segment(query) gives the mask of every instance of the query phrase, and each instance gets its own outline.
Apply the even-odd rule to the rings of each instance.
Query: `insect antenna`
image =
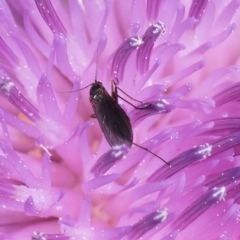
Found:
[[[172,166],[162,158],[148,149],[149,148],[146,148],[133,142],[132,144],[144,150],[145,150],[155,156],[161,160],[169,166]]]
[[[68,91],[58,92],[61,93],[68,93],[77,92],[87,88],[92,85],[92,83],[82,88],[75,90]]]
[[[95,77],[95,82],[97,82],[98,73],[99,67],[99,57],[100,59],[99,55],[100,41],[97,46],[96,55],[96,62]]]
[[[95,78],[95,82],[97,82],[98,71],[99,63],[99,44],[100,44],[99,42],[97,47],[96,54],[96,63]],[[59,92],[60,93],[66,93],[77,92],[87,88],[93,85],[93,83],[90,84],[82,88],[75,90],[71,91],[67,91]]]

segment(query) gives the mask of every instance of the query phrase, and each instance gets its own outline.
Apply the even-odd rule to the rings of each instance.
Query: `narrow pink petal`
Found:
[[[1,148],[9,162],[13,165],[11,166],[17,171],[21,178],[24,183],[30,187],[38,187],[39,185],[39,180],[35,178],[35,177],[29,169],[22,160],[13,150],[10,146],[6,146],[8,145],[2,143],[1,146]]]
[[[13,67],[17,64],[19,63],[19,59],[18,58],[11,49],[6,43],[2,37],[0,37],[0,53],[1,57],[4,61],[5,62]]]
[[[159,22],[153,24],[147,29],[142,38],[142,42],[143,42],[139,47],[138,51],[137,52],[137,68],[140,73],[143,74],[147,71],[149,70],[149,66],[150,58],[152,51],[154,45],[158,38],[159,37],[164,35],[166,31],[166,27],[164,23],[159,21]]]
[[[33,137],[35,138],[39,136],[40,134],[37,128],[34,126],[30,124],[29,124],[13,115],[10,113],[5,111],[4,113],[4,117],[7,123],[8,124],[14,127],[23,132],[29,136]]]
[[[71,81],[73,81],[75,73],[71,65],[71,61],[69,60],[67,44],[65,36],[62,34],[54,34],[54,37],[53,48],[55,52],[56,56],[57,63],[59,68],[64,75],[68,77]]]
[[[213,47],[215,47],[220,44],[229,37],[229,35],[233,32],[236,27],[236,23],[233,23],[226,28],[226,29],[216,36],[209,40],[212,42]]]
[[[206,6],[202,16],[201,15],[201,20],[198,24],[195,31],[196,41],[200,43],[200,44],[204,42],[209,40],[209,34],[208,36],[209,30],[214,32],[213,24],[215,20],[215,15],[216,9],[214,1],[208,1],[204,0],[205,4],[207,1],[207,6]]]
[[[141,44],[143,43],[142,39],[138,36],[133,36],[133,37],[126,39],[119,47],[114,55],[113,62],[112,60],[111,74],[113,78],[117,78],[121,81],[123,80],[124,70],[126,63],[128,59],[134,50],[138,49]]]
[[[184,79],[192,74],[196,73],[195,72],[200,70],[205,67],[206,64],[205,61],[200,61],[195,63],[194,63],[186,68],[176,72],[172,75],[166,77],[162,79],[162,82],[164,82],[166,86],[169,86],[175,83],[177,83]]]
[[[49,80],[49,76],[45,73],[43,73],[39,82],[37,90],[38,98],[39,103],[42,103],[48,116],[52,118],[54,120],[58,120],[62,118],[58,105],[55,98],[51,84],[51,83]]]
[[[184,17],[185,12],[185,8],[184,5],[179,2],[177,2],[177,4],[176,11],[177,11],[176,15],[175,22],[172,28],[172,32],[175,32],[179,26],[182,21]],[[173,36],[172,34],[169,36]],[[168,39],[169,41],[171,40],[169,39]],[[174,41],[173,43],[175,43]]]
[[[86,48],[88,45],[87,35],[87,31],[84,25],[84,21],[85,21],[84,17],[84,13],[83,9],[81,9],[80,5],[77,0],[69,0],[69,5],[71,21],[73,30],[73,34],[76,40],[79,44],[82,49]]]
[[[211,47],[212,49],[212,44],[211,42],[207,42],[205,43],[193,50],[190,54],[193,55],[201,55],[208,51]]]
[[[147,10],[147,16],[149,20],[154,21],[152,20],[156,21],[157,19],[158,14],[159,10],[160,4],[162,4],[162,2],[158,0],[148,0],[147,3],[147,7],[146,12]]]
[[[70,95],[69,99],[66,105],[66,107],[64,112],[63,117],[65,121],[68,125],[71,125],[73,121],[78,106],[79,96],[78,97],[79,93],[75,91],[80,88],[79,87],[81,79],[79,77],[75,77],[74,85],[73,86],[72,91],[73,91]]]
[[[208,2],[207,0],[193,0],[191,6],[191,8],[190,8],[188,17],[197,19],[197,20],[201,19],[201,18],[205,11],[206,6]]]
[[[59,18],[54,9],[52,5],[50,0],[35,0],[36,4],[41,15],[46,23],[53,33],[57,32],[60,33],[66,34],[66,30]]]
[[[173,42],[178,42],[181,37],[186,31],[190,29],[194,26],[195,26],[197,22],[196,20],[192,18],[188,18],[188,19],[184,21],[180,24],[176,30],[176,31],[173,32],[170,37],[172,43]]]
[[[85,228],[83,227],[87,228],[90,228],[91,224],[90,226],[91,215],[90,213],[91,201],[88,197],[84,197],[81,201],[81,206],[79,214],[77,221],[77,224],[82,227]]]
[[[16,35],[14,38],[22,52],[31,71],[36,77],[37,79],[40,78],[41,74],[41,69],[35,55],[34,54],[28,45],[17,37]]]
[[[42,174],[41,178],[42,182],[42,187],[46,189],[50,189],[51,187],[51,182],[52,182],[50,174],[50,156],[46,153],[44,153],[43,157],[42,170]]]
[[[219,16],[217,22],[217,24],[219,28],[223,28],[230,24],[230,23],[234,16],[238,11],[238,9],[240,5],[240,1],[238,0],[232,0],[223,10]]]
[[[26,11],[24,15],[24,26],[29,37],[32,41],[32,42],[37,49],[46,57],[47,57],[49,52],[51,48],[40,36],[38,32],[34,28],[32,23],[30,19],[30,15],[33,14],[31,15],[35,14],[28,11]]]
[[[211,207],[216,204],[219,204],[220,201],[222,201],[226,191],[225,187],[218,188],[216,187],[211,190],[210,190],[195,201],[187,208],[183,211],[176,221],[175,225],[175,229],[183,229],[193,221],[201,214],[205,211]]]
[[[11,141],[8,131],[5,120],[4,112],[0,109],[0,121],[2,128],[3,136],[3,140],[8,146],[12,147]]]
[[[88,193],[103,186],[108,184],[118,179],[121,176],[118,174],[108,174],[110,175],[100,176],[102,177],[97,177],[84,183],[82,186],[83,189],[85,193]]]

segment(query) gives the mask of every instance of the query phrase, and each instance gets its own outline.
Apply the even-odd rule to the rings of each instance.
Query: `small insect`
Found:
[[[89,99],[93,109],[95,113],[90,117],[96,118],[99,124],[106,139],[111,147],[120,146],[124,144],[129,147],[134,145],[150,153],[160,159],[168,165],[170,166],[170,164],[156,154],[152,152],[148,149],[144,147],[133,142],[133,135],[132,126],[129,118],[125,112],[118,103],[118,97],[135,108],[141,110],[148,108],[151,105],[149,104],[142,108],[140,108],[132,104],[125,99],[118,95],[118,90],[123,93],[131,99],[140,103],[144,102],[137,100],[133,98],[117,86],[118,80],[116,77],[117,83],[111,80],[111,95],[108,93],[100,81],[97,81],[99,61],[99,54],[102,49],[99,42],[97,49],[96,58],[95,81],[92,83],[80,89],[69,92],[74,92],[82,90],[87,88],[91,86],[89,94],[90,94]]]
[[[120,106],[118,102],[117,88],[115,86],[115,91],[113,91],[115,84],[112,80],[112,95],[111,97],[103,86],[101,82],[95,80],[91,87],[90,92],[90,97],[89,99],[91,103],[94,113],[93,117],[96,117],[103,132],[108,142],[111,147],[118,145],[126,144],[130,148],[133,142],[133,135],[131,123],[129,118],[125,112]]]
[[[133,135],[132,126],[130,120],[128,116],[118,103],[118,98],[119,98],[131,105],[135,108],[141,110],[148,108],[149,104],[142,108],[137,107],[129,102],[125,99],[118,95],[118,90],[126,95],[133,100],[142,103],[144,103],[135,99],[130,96],[118,87],[116,83],[112,79],[111,84],[111,95],[107,92],[102,83],[95,78],[95,82],[90,84],[83,88],[74,91],[82,90],[91,86],[90,91],[90,95],[89,99],[93,109],[95,113],[90,117],[96,118],[99,124],[106,139],[111,147],[124,144],[130,147],[134,145],[147,151],[163,161],[170,166],[170,164],[156,154],[152,152],[148,149],[144,147],[133,142]]]

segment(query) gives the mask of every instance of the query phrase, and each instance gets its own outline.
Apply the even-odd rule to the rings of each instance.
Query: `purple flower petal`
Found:
[[[14,36],[14,39],[17,43],[22,52],[23,55],[29,68],[31,72],[29,73],[34,75],[37,79],[40,77],[41,73],[41,69],[37,60],[34,54],[27,44],[23,41],[22,41],[16,36]],[[31,79],[28,79],[34,87],[35,89],[37,85],[37,83],[34,78],[28,77]],[[27,88],[32,88],[29,86],[24,86]],[[26,76],[25,79],[23,80],[26,80]]]
[[[217,106],[219,106],[227,103],[231,101],[237,101],[239,100],[239,96],[240,84],[238,83],[234,84],[230,87],[231,88],[226,89],[222,92],[218,93],[215,97],[216,102]]]
[[[14,106],[31,120],[34,121],[40,120],[40,117],[38,109],[35,108],[23,95],[17,88],[15,85],[6,73],[2,70],[0,70],[1,85],[0,83],[1,92]]]
[[[209,178],[205,184],[207,186],[210,188],[225,186],[226,186],[239,180],[240,178],[240,167],[235,167],[237,168],[232,168],[228,170],[218,173],[215,174]]]
[[[109,239],[109,240],[115,237],[118,239],[120,239],[128,233],[130,229],[130,227],[121,227],[104,230],[96,229],[92,229],[90,224],[91,222],[91,218],[90,211],[91,203],[89,199],[87,198],[83,198],[81,204],[80,216],[77,222],[73,222],[69,217],[60,219],[60,223],[62,228],[65,235],[73,238],[84,239],[84,238],[91,239],[101,239],[106,240],[104,239]]]
[[[53,51],[52,50],[53,56],[56,54],[56,58],[58,65],[61,70],[62,73],[66,76],[72,80],[76,77],[74,71],[76,70],[72,68],[68,55],[68,51],[67,44],[65,37],[63,34],[54,34]],[[52,61],[51,66],[53,63]]]
[[[61,119],[61,115],[56,102],[55,96],[54,96],[50,81],[49,80],[47,74],[43,74],[39,82],[38,89],[38,100],[40,104],[42,102],[46,111],[46,114],[55,120]]]
[[[86,193],[94,190],[101,187],[114,181],[120,177],[120,175],[118,174],[111,174],[104,176],[95,178],[89,181],[84,183],[83,185],[83,189]]]
[[[123,44],[121,44],[114,55],[113,62],[112,60],[111,74],[113,78],[116,78],[120,80],[120,81],[123,80],[124,69],[127,61],[130,56],[134,50],[138,49],[143,43],[143,40],[138,36],[133,36],[133,37],[126,39]]]
[[[12,50],[11,50],[3,39],[3,38],[0,37],[0,55],[2,60],[6,63],[12,67],[16,66],[17,65],[19,61],[17,57]]]
[[[39,185],[39,181],[32,173],[22,160],[14,151],[11,147],[3,143],[0,143],[1,150],[2,150],[5,155],[7,160],[12,164],[12,166],[18,173],[21,177],[22,181],[30,187],[38,187]]]
[[[178,42],[182,35],[188,30],[192,28],[197,24],[197,20],[192,18],[189,18],[187,19],[180,24],[176,30],[172,33],[170,39],[171,37],[172,42]]]
[[[149,68],[150,57],[152,52],[153,47],[155,43],[159,36],[163,36],[164,35],[166,31],[166,27],[163,23],[159,21],[159,22],[153,24],[147,29],[142,38],[142,40],[143,44],[141,44],[138,50],[137,55],[137,68],[141,74],[145,73]]]
[[[240,194],[239,189],[240,191],[240,185],[238,184],[237,186],[232,188],[232,189],[229,190],[227,197],[229,199],[234,199],[234,202],[238,204],[240,203]],[[238,171],[238,169],[236,170],[234,168],[233,172],[234,170],[236,171]],[[233,180],[232,182],[234,182]]]
[[[31,21],[30,17],[31,13],[32,15],[34,14],[29,11],[26,11],[24,14],[24,24],[26,31],[33,43],[36,48],[45,56],[47,56],[50,49],[50,45],[49,47],[48,45],[39,34],[35,28],[34,27],[32,22]]]
[[[132,124],[135,125],[136,125],[141,121],[147,117],[156,114],[165,114],[170,112],[174,110],[175,108],[175,106],[170,104],[165,100],[166,101],[162,100],[158,101],[154,101],[146,102],[142,104],[138,105],[138,108],[144,108],[142,109],[135,109],[132,111],[130,115]]]
[[[138,223],[134,224],[129,234],[128,235],[130,239],[138,239],[148,231],[153,228],[162,223],[168,218],[168,212],[165,210],[158,210],[154,212],[147,215],[141,219]]]
[[[85,19],[85,15],[84,11],[78,3],[79,2],[72,0],[69,1],[69,6],[71,22],[73,30],[74,35],[77,41],[81,47],[83,49],[87,47],[88,46],[87,31],[84,24]]]
[[[237,12],[240,5],[240,4],[239,0],[234,0],[230,2],[223,10],[219,16],[217,21],[219,22],[217,23],[219,26],[220,27],[224,27],[228,25],[231,21],[235,13]]]
[[[55,239],[62,240],[70,240],[70,237],[66,236],[62,234],[45,234],[42,232],[33,232],[32,236],[32,240],[57,240]]]
[[[41,14],[44,20],[53,33],[57,32],[60,33],[66,34],[66,30],[63,25],[55,11],[50,0],[35,0],[37,6],[39,11]]]
[[[147,15],[149,20],[156,20],[158,16],[159,8],[160,4],[163,4],[163,1],[155,0],[151,1],[153,0],[148,0],[147,3]]]
[[[91,170],[91,171],[95,176],[99,176],[105,174],[115,163],[123,158],[124,158],[128,151],[129,150],[127,146],[123,145],[119,146],[117,146],[107,152],[100,157],[94,165]]]
[[[206,0],[193,0],[191,6],[189,13],[189,17],[192,18],[194,18],[198,20],[201,19],[202,15],[203,14],[204,14],[206,6],[207,6],[208,1]]]
[[[211,190],[210,190],[192,203],[191,206],[190,206],[183,211],[176,221],[175,225],[175,229],[183,229],[186,227],[200,215],[214,205],[219,203],[219,202],[223,200],[226,192],[226,187],[222,187],[218,188],[216,187]]]
[[[223,41],[227,39],[234,30],[236,27],[236,23],[233,23],[231,24],[225,29],[220,33],[212,38],[210,41],[211,41],[213,47],[215,47],[222,43]]]

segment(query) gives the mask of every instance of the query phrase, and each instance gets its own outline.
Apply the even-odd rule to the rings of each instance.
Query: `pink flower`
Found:
[[[238,225],[239,215],[240,164],[239,160],[240,132],[239,102],[240,98],[239,71],[239,39],[240,35],[239,0],[216,1],[196,0],[191,1],[165,0],[79,1],[23,0],[0,0],[0,88],[1,92],[0,115],[0,212],[1,216],[0,238],[5,240],[28,239],[43,240],[98,239],[237,239],[240,234]],[[119,100],[121,106],[128,115],[132,123],[135,143],[147,148],[168,162],[170,167],[152,154],[134,145],[129,149],[126,145],[110,147],[103,134],[96,119],[92,119],[93,110],[89,101],[89,90],[75,91],[94,83],[95,73],[110,94],[110,81],[118,79],[119,85],[130,97],[119,91],[119,95],[132,104]],[[136,109],[130,104],[143,108]],[[138,99],[139,103],[130,98]]]

